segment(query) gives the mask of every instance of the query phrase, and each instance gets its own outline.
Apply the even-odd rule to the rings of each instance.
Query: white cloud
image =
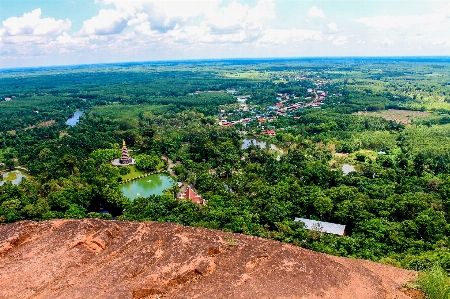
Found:
[[[60,45],[69,46],[76,46],[80,47],[87,46],[89,42],[89,38],[74,38],[65,32],[64,33],[56,38],[56,42]]]
[[[382,43],[380,44],[386,46],[391,45],[395,42],[394,41],[388,38],[383,39],[380,43]]]
[[[327,24],[327,26],[330,31],[335,32],[339,30],[338,27],[338,26],[335,22],[331,22]]]
[[[448,37],[444,38],[442,38],[438,39],[433,42],[433,45],[438,46],[448,46],[446,47],[450,46],[450,38]]]
[[[265,32],[263,37],[259,39],[259,42],[269,44],[285,44],[289,42],[303,42],[308,40],[311,41],[319,41],[323,39],[323,33],[319,31],[313,30],[308,30],[294,29],[290,30],[276,29],[270,29]]]
[[[348,41],[347,36],[343,35],[345,36],[340,36],[336,38],[334,38],[332,43],[335,45],[341,46],[342,45],[346,44]]]
[[[226,33],[224,34],[236,33],[242,30],[262,30],[265,26],[266,21],[275,18],[275,13],[274,11],[275,5],[272,0],[260,0],[256,6],[252,7],[238,3],[237,1],[233,1],[227,6],[219,9],[213,12],[208,15],[206,21],[211,27],[211,29],[217,33]]]
[[[186,44],[211,43],[240,43],[253,41],[263,36],[263,32],[267,29],[267,21],[272,19],[276,16],[274,11],[275,5],[272,0],[261,0],[254,6],[244,5],[236,1],[233,1],[222,7],[217,6],[217,2],[215,7],[210,6],[206,9],[200,10],[204,12],[208,11],[208,14],[203,14],[196,17],[196,22],[191,22],[191,19],[184,20],[183,17],[195,15],[192,12],[183,16],[171,13],[171,17],[167,17],[164,11],[159,11],[160,15],[150,15],[147,21],[143,22],[135,27],[136,33],[155,37],[158,35],[168,43],[182,43]]]
[[[139,34],[148,35],[150,35],[154,33],[155,32],[150,29],[150,24],[147,20],[146,22],[143,22],[135,27],[135,32]]]
[[[13,36],[30,35],[39,36],[56,34],[60,34],[61,32],[69,30],[71,26],[71,22],[69,19],[63,20],[56,20],[53,18],[41,18],[42,13],[40,8],[38,8],[28,13],[24,13],[22,17],[11,17],[7,19],[2,22],[3,27],[1,31],[3,36]]]
[[[450,24],[449,20],[450,16],[449,12],[444,11],[438,12],[431,14],[417,15],[405,16],[391,16],[387,15],[383,16],[366,17],[360,18],[354,21],[364,24],[369,27],[381,29],[399,29],[401,28],[406,29],[411,28],[418,27],[422,30],[432,31],[441,30],[450,30]]]
[[[202,15],[208,15],[216,11],[217,7],[221,2],[221,0],[200,1],[180,0],[135,0],[131,1],[127,0],[96,0],[97,3],[110,4],[114,4],[115,10],[120,16],[115,16],[116,22],[120,24],[124,19],[129,21],[126,25],[136,24],[148,21],[153,29],[163,32],[174,29],[177,24],[186,22],[189,18],[193,18]],[[120,30],[120,25],[116,31],[114,26],[111,26],[111,32],[115,33]]]
[[[315,18],[325,18],[325,15],[323,11],[315,6],[313,6],[308,10],[307,15],[308,17]]]
[[[205,21],[210,28],[211,33],[218,34],[245,34],[240,30],[260,30],[264,27],[265,21],[275,17],[273,0],[259,0],[256,6],[243,5],[235,0],[222,7],[218,6],[222,0],[205,1],[171,0],[162,1],[158,0],[138,0],[134,1],[116,0],[102,0],[97,3],[114,4],[115,9],[102,9],[97,16],[85,21],[79,35],[84,36],[117,34],[129,27],[136,24],[136,32],[140,34],[157,31],[162,33],[188,26],[185,30],[190,30]]]
[[[116,10],[110,9],[101,9],[98,15],[91,18],[83,22],[83,27],[79,33],[81,36],[98,35],[103,35],[116,34],[120,33],[128,26],[129,22],[132,22],[136,15],[133,11],[117,9]]]

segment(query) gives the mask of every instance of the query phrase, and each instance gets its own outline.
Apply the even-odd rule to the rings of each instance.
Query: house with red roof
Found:
[[[206,203],[206,201],[205,200],[201,198],[201,196],[197,193],[189,186],[188,186],[185,191],[185,192],[180,194],[178,197],[179,200],[183,199],[187,199],[194,203],[200,204],[202,205]]]
[[[266,131],[261,131],[261,134],[264,135],[275,136],[276,134],[275,130],[268,130]]]

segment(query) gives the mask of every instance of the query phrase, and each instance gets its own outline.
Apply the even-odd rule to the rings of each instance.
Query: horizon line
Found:
[[[2,67],[0,64],[0,72],[7,70],[24,70],[29,69],[52,68],[59,68],[70,67],[85,66],[108,65],[133,64],[156,63],[173,63],[190,62],[213,61],[230,61],[239,60],[243,61],[248,60],[248,61],[271,60],[292,60],[315,59],[352,59],[356,58],[361,59],[412,59],[448,59],[450,63],[450,55],[413,55],[397,56],[393,55],[387,56],[359,56],[311,56],[273,57],[248,57],[226,58],[202,58],[180,59],[143,60],[129,61],[105,62],[91,63],[69,64],[33,66],[11,67]]]

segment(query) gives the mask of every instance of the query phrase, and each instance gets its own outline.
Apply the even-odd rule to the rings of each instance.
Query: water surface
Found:
[[[245,138],[247,139],[243,139],[243,143],[241,147],[241,149],[245,149],[247,148],[252,144],[260,148],[266,148],[266,142],[262,141],[258,141],[257,139],[253,139]],[[283,150],[275,145],[273,144],[269,144],[269,149],[279,151],[283,154]]]
[[[148,197],[151,195],[161,195],[164,189],[171,187],[175,183],[173,179],[169,176],[162,174],[155,174],[121,185],[120,188],[123,195],[133,200],[138,197]]]
[[[84,112],[85,111],[79,110],[75,112],[73,116],[66,121],[66,124],[70,126],[75,126],[79,121],[79,119]]]
[[[356,171],[355,167],[352,165],[345,163],[347,164],[343,164],[342,169],[342,170],[344,174],[344,175],[348,175],[351,172]]]
[[[0,181],[0,186],[2,186],[6,181],[10,181],[13,185],[18,185],[22,180],[22,179],[27,177],[24,173],[18,170],[13,170],[15,171],[11,171],[4,173]]]
[[[257,139],[245,138],[247,139],[243,139],[243,143],[241,147],[241,149],[245,149],[249,147],[252,144],[260,148],[266,148],[267,144],[267,143],[263,141],[258,141]],[[284,154],[284,150],[273,144],[269,144],[268,147],[268,149],[276,151],[280,152],[279,153],[276,158],[276,160],[280,160],[282,155]]]

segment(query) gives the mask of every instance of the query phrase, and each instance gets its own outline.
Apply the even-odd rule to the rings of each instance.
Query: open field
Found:
[[[420,118],[425,118],[431,115],[431,112],[416,111],[408,110],[388,109],[388,110],[372,112],[359,112],[355,113],[356,115],[375,116],[381,117],[387,120],[391,120],[403,124],[407,124],[411,123]]]

